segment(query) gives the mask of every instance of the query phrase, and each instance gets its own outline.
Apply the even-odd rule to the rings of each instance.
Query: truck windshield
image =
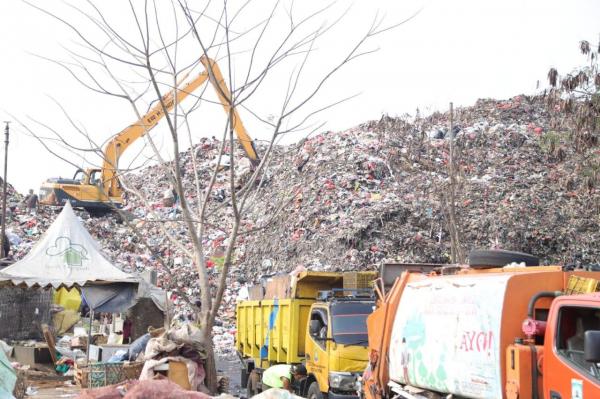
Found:
[[[335,303],[331,308],[332,328],[333,338],[336,343],[347,345],[351,345],[368,346],[368,341],[366,319],[368,315],[372,313],[374,305],[372,302],[348,302],[346,303]]]

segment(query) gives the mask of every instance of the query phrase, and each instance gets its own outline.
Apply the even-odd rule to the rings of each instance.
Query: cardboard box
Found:
[[[129,346],[130,345],[109,345],[105,344],[100,346],[101,350],[100,358],[101,357],[100,361],[103,362],[107,362],[117,351],[122,350],[128,350]]]
[[[181,387],[186,390],[191,390],[191,385],[188,376],[188,370],[186,364],[182,362],[174,361],[169,361],[168,379],[179,385]]]
[[[291,295],[291,276],[287,274],[282,275],[278,275],[268,279],[266,284],[265,291],[264,299],[287,298]]]
[[[52,360],[48,346],[45,344],[36,344],[36,346],[14,346],[14,359],[18,362],[23,365],[46,364],[52,364]]]
[[[100,346],[91,344],[89,347],[89,357],[90,361],[92,361],[96,362],[100,361],[101,357],[102,350]]]
[[[262,300],[264,297],[264,287],[262,283],[259,283],[249,288],[249,300]]]

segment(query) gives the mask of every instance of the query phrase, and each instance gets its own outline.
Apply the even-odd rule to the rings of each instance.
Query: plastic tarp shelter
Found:
[[[123,272],[106,259],[101,252],[99,244],[89,233],[75,214],[70,203],[67,202],[56,219],[32,249],[23,259],[0,271],[0,286],[7,285],[46,288],[76,287],[80,289],[90,308],[90,318],[93,319],[96,305],[98,311],[114,312],[127,309],[133,305],[139,281],[134,275]],[[89,346],[91,342],[91,328],[88,333],[88,361],[89,359]]]
[[[23,259],[0,271],[0,285],[11,284],[17,286],[48,288],[71,287],[75,286],[80,287],[94,285],[98,286],[116,283],[124,283],[137,288],[138,278],[122,271],[116,267],[101,253],[99,244],[92,237],[76,216],[68,201],[57,218],[27,255]]]
[[[116,313],[128,309],[136,303],[136,292],[135,288],[132,284],[124,283],[113,283],[113,284],[102,286],[85,286],[81,288],[81,296],[83,301],[92,309],[96,312],[111,313]]]
[[[163,313],[167,313],[167,303],[166,292],[162,289],[153,285],[142,279],[140,282],[136,299],[143,298],[150,298],[154,303]]]

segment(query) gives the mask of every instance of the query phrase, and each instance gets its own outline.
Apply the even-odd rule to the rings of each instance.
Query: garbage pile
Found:
[[[257,184],[251,188],[240,231],[256,231],[240,235],[217,329],[223,352],[229,349],[234,332],[234,307],[239,290],[262,277],[301,268],[336,271],[373,269],[382,262],[449,262],[450,240],[448,231],[449,197],[449,147],[452,140],[455,147],[457,224],[464,253],[474,248],[499,248],[535,253],[544,263],[579,264],[597,263],[600,259],[598,211],[600,203],[595,183],[600,181],[600,162],[585,164],[581,159],[594,159],[594,150],[577,154],[568,141],[569,126],[556,109],[548,109],[541,98],[520,96],[504,101],[480,100],[474,106],[456,110],[451,131],[448,113],[413,119],[386,117],[340,132],[324,132],[289,146],[278,146]],[[125,209],[131,216],[131,225],[118,223],[113,217],[90,218],[85,212],[80,214],[91,234],[102,243],[106,256],[128,271],[157,270],[159,286],[169,290],[180,319],[193,317],[180,292],[197,299],[199,292],[194,264],[180,247],[169,242],[162,229],[179,238],[185,248],[191,247],[179,204],[163,201],[170,182],[165,166],[155,165],[127,177],[127,185],[142,193],[145,200],[129,195]],[[205,240],[211,284],[215,286],[222,263],[231,221],[229,169],[231,163],[241,177],[234,186],[239,189],[247,179],[251,164],[240,150],[233,162],[226,156],[212,192]],[[205,138],[181,155],[186,199],[197,212],[196,176],[204,189],[217,159],[221,142]],[[9,232],[15,258],[22,257],[54,218],[52,211],[23,212],[17,207],[10,220]],[[259,145],[259,154],[266,149]]]
[[[454,138],[457,165],[456,210],[462,246],[466,253],[475,248],[500,248],[534,253],[546,263],[575,264],[598,263],[600,250],[594,243],[600,238],[597,211],[600,198],[591,178],[599,168],[594,164],[587,168],[580,164],[585,155],[576,153],[568,141],[569,126],[556,109],[547,109],[542,98],[518,96],[506,101],[480,100],[473,106],[455,111],[453,131],[449,132],[449,114],[435,114],[427,118],[409,121],[385,116],[344,132],[320,134],[305,141],[293,159],[280,159],[272,172],[273,182],[262,196],[266,203],[277,204],[288,186],[297,195],[282,217],[258,234],[249,237],[240,269],[268,273],[291,269],[299,265],[315,270],[352,270],[369,268],[381,262],[424,262],[445,263],[450,260],[450,240],[448,232],[449,192],[448,166],[450,141]],[[273,206],[264,215],[273,213]]]

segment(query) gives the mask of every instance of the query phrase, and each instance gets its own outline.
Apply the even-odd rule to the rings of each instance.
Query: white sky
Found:
[[[470,0],[356,0],[347,16],[317,51],[318,67],[309,71],[317,74],[320,65],[331,65],[366,27],[377,11],[385,15],[388,24],[403,20],[423,6],[422,12],[413,20],[369,42],[365,49],[379,47],[379,51],[348,65],[323,88],[317,104],[327,103],[356,93],[360,96],[320,115],[319,121],[328,123],[322,130],[343,130],[387,113],[391,115],[413,114],[417,106],[426,113],[439,109],[445,110],[451,100],[457,105],[471,105],[479,98],[507,98],[518,94],[535,92],[538,79],[545,86],[548,67],[555,67],[564,74],[585,61],[578,51],[578,41],[585,39],[597,43],[599,32],[600,0],[514,0],[492,1]],[[75,35],[54,20],[18,0],[0,0],[0,117],[0,121],[33,118],[71,137],[72,130],[51,98],[56,99],[97,141],[102,142],[136,120],[132,110],[122,102],[93,93],[83,88],[63,69],[31,54],[60,59],[65,59],[65,47],[74,48]],[[73,167],[54,157],[13,122],[10,139],[8,180],[21,192],[37,187],[48,177],[72,177]],[[285,77],[274,74],[257,106],[262,116],[276,113],[280,103],[267,91],[287,84]],[[223,128],[211,111],[198,119],[197,135],[219,135]],[[127,2],[120,0],[102,0],[101,4],[127,29],[134,29],[125,19]],[[253,138],[267,139],[265,128],[242,111],[242,118]],[[324,4],[319,0],[301,0],[295,6],[302,12]],[[166,132],[160,125],[151,133],[161,144]],[[48,8],[58,2],[48,0],[35,2]],[[248,24],[260,10],[254,10],[246,16]],[[337,10],[352,3],[340,0]],[[253,4],[266,4],[259,0]],[[3,159],[3,144],[0,153]]]

